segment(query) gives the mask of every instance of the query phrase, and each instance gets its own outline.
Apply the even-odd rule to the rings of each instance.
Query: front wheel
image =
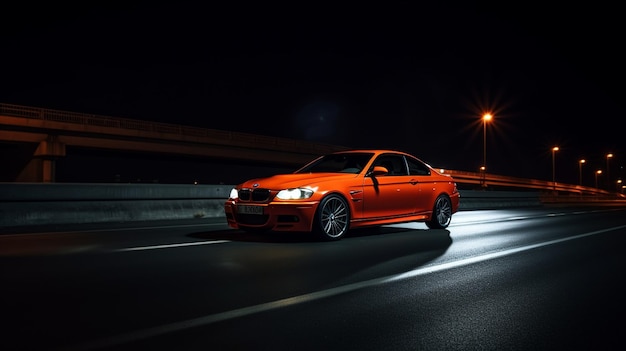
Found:
[[[442,229],[446,228],[450,224],[452,215],[452,208],[450,199],[444,195],[440,195],[436,200],[433,208],[433,212],[430,220],[426,222],[427,227],[431,229]]]
[[[314,231],[324,240],[339,240],[348,231],[350,218],[350,212],[346,201],[341,196],[335,195],[330,195],[321,200],[315,216]]]

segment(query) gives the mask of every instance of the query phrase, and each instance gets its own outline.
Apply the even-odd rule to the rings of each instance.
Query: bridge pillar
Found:
[[[33,155],[33,159],[28,163],[18,177],[17,182],[42,182],[46,183],[55,182],[56,166],[56,159],[66,156],[66,151],[65,144],[59,142],[57,136],[48,136],[47,139],[40,141],[38,146]]]

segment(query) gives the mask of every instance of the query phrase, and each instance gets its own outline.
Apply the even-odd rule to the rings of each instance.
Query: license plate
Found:
[[[240,205],[237,207],[238,213],[242,214],[246,214],[263,215],[263,207],[261,206],[254,206]]]

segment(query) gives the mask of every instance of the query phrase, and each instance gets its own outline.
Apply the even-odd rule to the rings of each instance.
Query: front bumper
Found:
[[[305,202],[296,201],[282,202],[272,202],[268,204],[260,204],[243,202],[238,202],[234,200],[228,200],[225,204],[224,209],[228,225],[232,228],[239,229],[251,229],[281,231],[292,231],[309,232],[311,231],[318,203],[309,201]],[[251,205],[263,207],[263,214],[242,214],[237,210],[238,205]]]

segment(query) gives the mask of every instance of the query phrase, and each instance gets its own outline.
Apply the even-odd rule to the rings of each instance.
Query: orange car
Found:
[[[333,153],[319,157],[293,173],[250,180],[236,186],[231,192],[225,204],[225,213],[229,227],[245,230],[257,230],[314,232],[326,240],[337,240],[343,237],[349,229],[354,228],[416,221],[425,222],[429,228],[445,228],[450,224],[452,215],[458,211],[460,198],[455,182],[450,175],[442,174],[412,155],[403,152],[388,150],[352,150]]]

